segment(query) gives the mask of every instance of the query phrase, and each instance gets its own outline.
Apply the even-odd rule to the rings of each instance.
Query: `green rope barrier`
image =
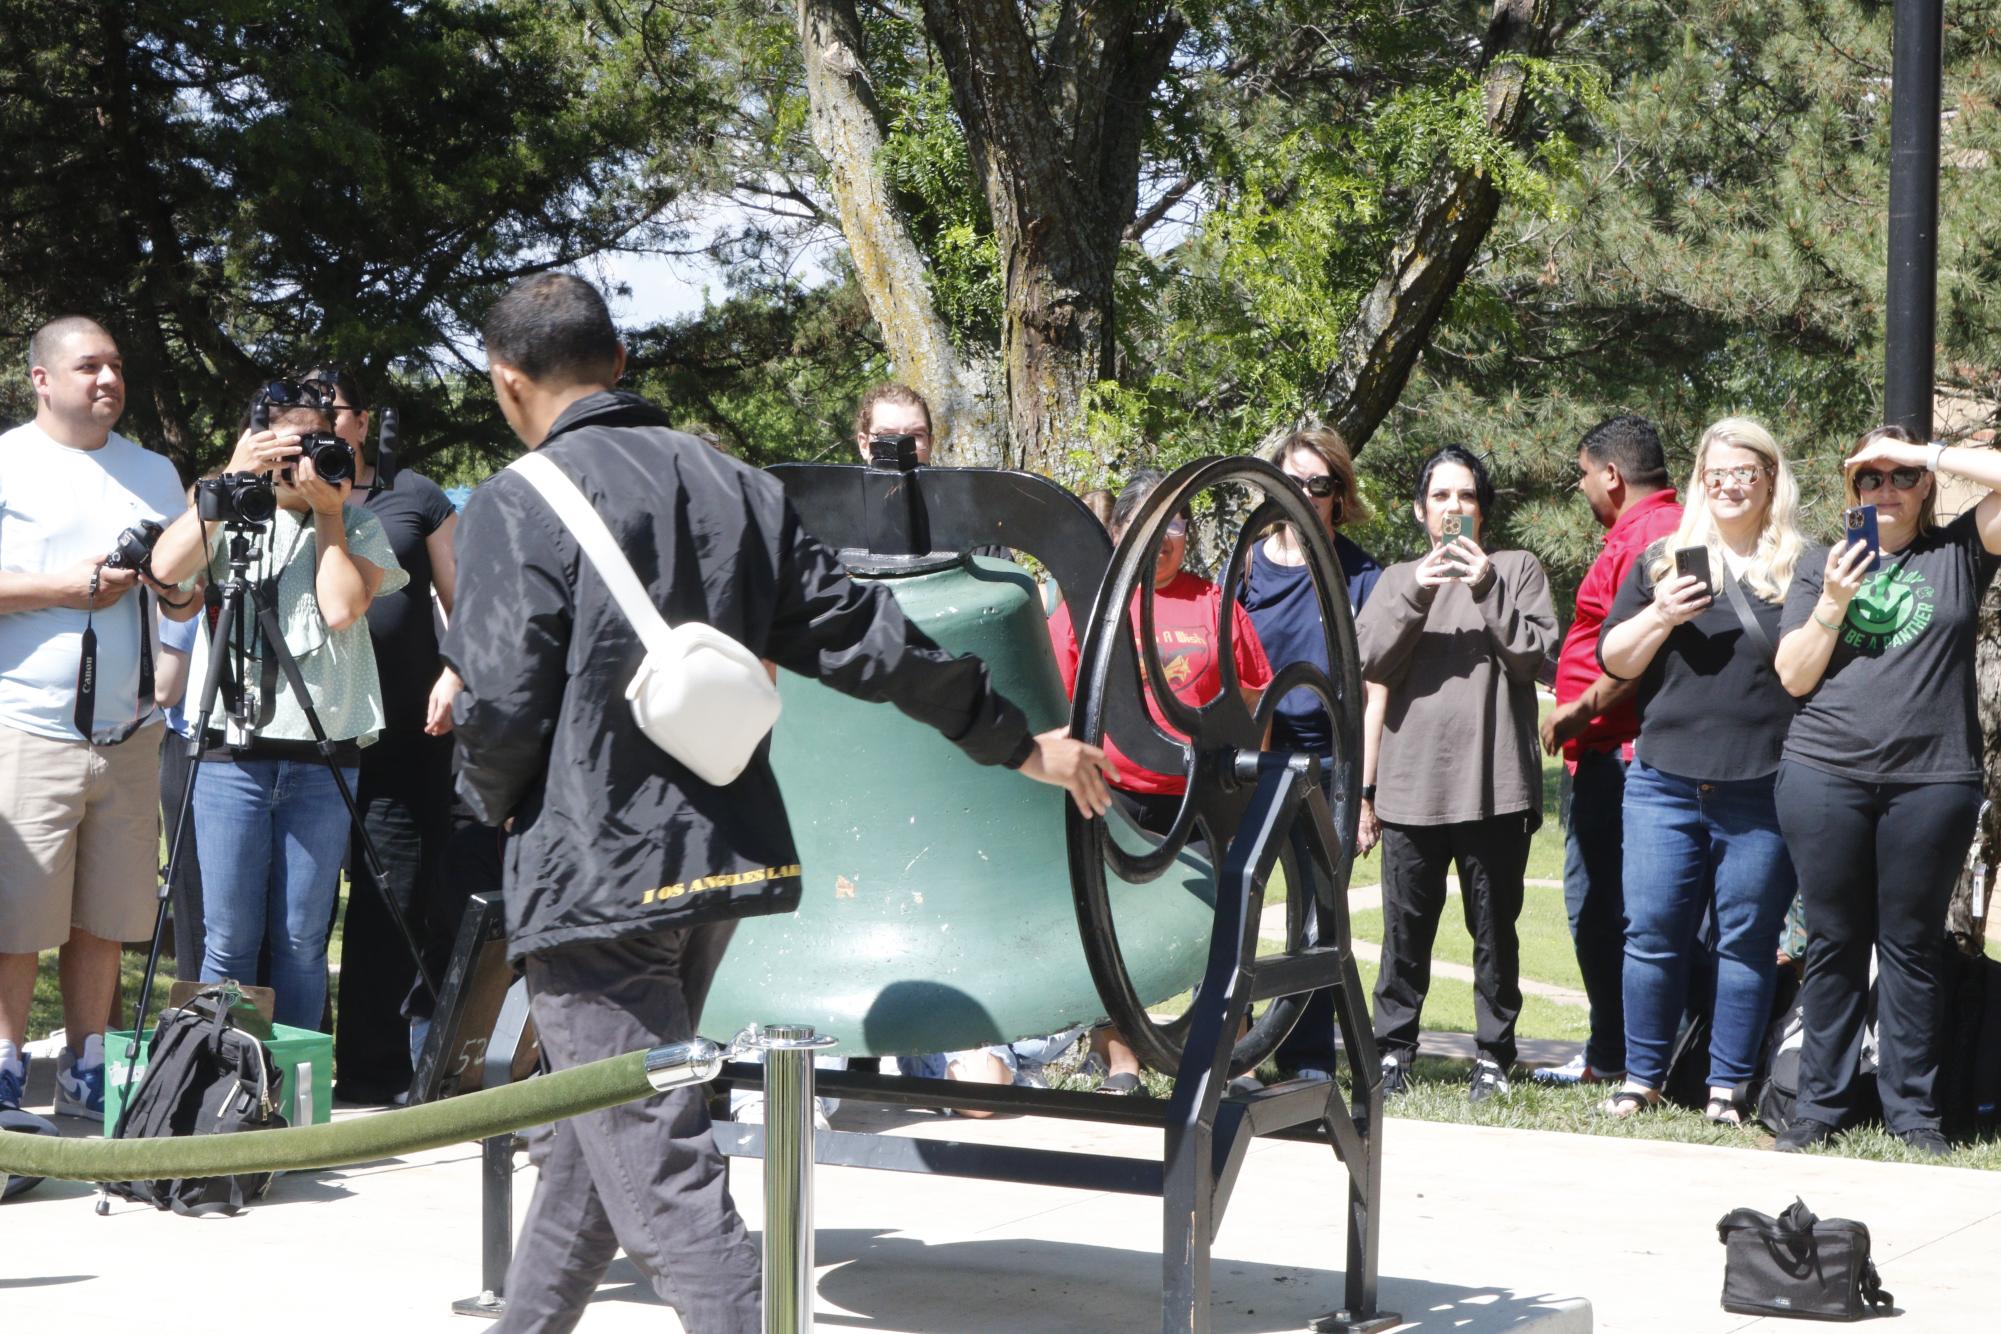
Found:
[[[520,1082],[448,1099],[329,1124],[233,1134],[127,1140],[79,1139],[0,1131],[0,1175],[91,1181],[192,1178],[321,1168],[366,1162],[480,1139],[616,1105],[652,1094],[645,1067],[648,1052],[637,1051]]]

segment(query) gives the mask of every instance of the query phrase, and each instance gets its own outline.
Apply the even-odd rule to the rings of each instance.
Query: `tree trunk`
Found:
[[[1976,853],[1962,869],[1948,909],[1947,929],[1957,946],[1968,955],[1979,955],[1984,949],[1987,910],[1991,900],[1997,851],[2001,851],[2001,580],[1991,585],[1980,607],[1976,643],[1976,674],[1979,696],[1979,721],[1985,745],[1984,808],[1975,843]]]
[[[927,265],[876,165],[885,138],[881,114],[866,79],[862,28],[853,0],[798,0],[798,21],[814,144],[828,163],[830,185],[858,280],[881,331],[897,376],[923,393],[930,404],[940,461],[958,464],[999,463],[1005,452],[1001,425],[985,368],[959,356],[932,299]]]

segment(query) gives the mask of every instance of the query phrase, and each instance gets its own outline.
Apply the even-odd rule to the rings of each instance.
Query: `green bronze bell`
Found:
[[[838,1038],[843,1055],[896,1055],[948,1051],[1052,1033],[1105,1015],[1079,942],[1065,835],[1065,793],[1002,768],[977,765],[937,733],[889,707],[859,701],[787,672],[780,679],[784,705],[771,750],[804,867],[804,894],[796,913],[740,921],[702,1013],[703,1031],[727,1033],[753,1023],[803,1023]],[[883,576],[907,616],[949,652],[976,654],[986,662],[998,689],[1025,710],[1036,732],[1062,725],[1069,714],[1034,580],[1012,562],[966,556],[925,572]],[[1213,873],[1207,862],[1185,852],[1176,866],[1150,884],[1113,884],[1114,921],[1138,991],[1152,1005],[1190,989],[1201,976],[1213,921]],[[1110,817],[1115,837],[1138,853],[1151,844],[1115,810]]]

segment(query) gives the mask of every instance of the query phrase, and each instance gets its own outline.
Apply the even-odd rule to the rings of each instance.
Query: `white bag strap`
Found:
[[[530,452],[507,466],[529,481],[574,536],[650,653],[664,653],[670,629],[618,546],[615,539],[586,496],[559,467],[539,453]]]

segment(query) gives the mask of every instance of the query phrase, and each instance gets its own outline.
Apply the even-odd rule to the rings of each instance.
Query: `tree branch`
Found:
[[[1480,170],[1447,163],[1437,171],[1421,193],[1414,214],[1390,252],[1379,280],[1361,303],[1340,338],[1338,359],[1327,371],[1307,406],[1359,452],[1400,396],[1421,353],[1499,213],[1502,195],[1492,178]],[[1560,7],[1551,0],[1496,0],[1481,53],[1487,129],[1510,143],[1520,142],[1530,133],[1524,71],[1503,56],[1544,54],[1549,50]]]

